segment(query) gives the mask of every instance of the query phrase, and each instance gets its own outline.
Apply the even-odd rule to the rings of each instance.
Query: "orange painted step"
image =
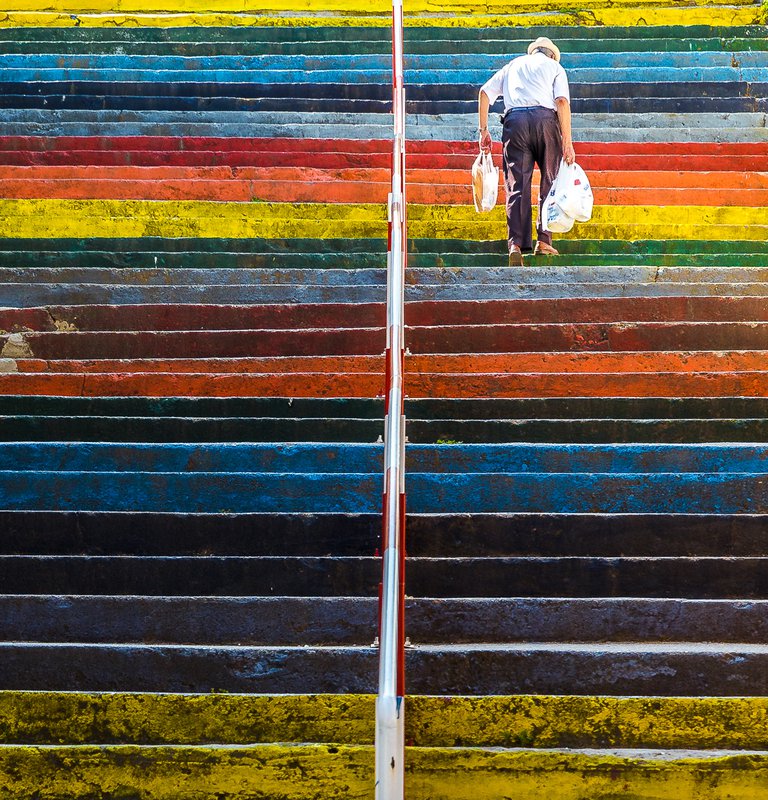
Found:
[[[730,373],[669,373],[577,373],[511,374],[423,373],[409,378],[407,394],[409,398],[510,398],[579,397],[768,397],[768,371]]]
[[[16,359],[16,366],[19,373],[189,373],[240,374],[319,373],[378,373],[384,376],[385,362],[383,356],[288,356],[283,357],[249,358],[196,358],[116,359],[85,359],[81,360],[67,359]]]
[[[202,180],[212,181],[329,182],[357,182],[388,183],[390,178],[389,170],[364,168],[352,169],[320,169],[309,167],[219,167],[51,166],[17,167],[0,165],[0,180],[86,180],[177,181]],[[768,172],[729,171],[713,172],[651,170],[595,171],[589,178],[593,187],[610,188],[673,188],[768,189]],[[454,169],[407,169],[408,182],[427,184],[438,182],[445,185],[464,185],[467,180],[467,171]],[[534,177],[538,180],[538,170],[534,170]]]
[[[412,373],[408,380],[407,396],[411,398],[552,397],[768,397],[768,373],[764,371],[742,371],[738,372],[638,372],[465,373]],[[0,394],[60,396],[235,397],[381,397],[383,386],[382,374],[365,373],[347,375],[319,373],[263,374],[236,375],[226,374],[174,374],[164,373],[98,374],[17,373],[0,375]]]
[[[321,170],[286,168],[257,169],[202,168],[84,167],[0,167],[0,197],[17,198],[192,200],[214,200],[224,202],[248,202],[257,200],[279,202],[380,203],[386,201],[389,185],[386,170]],[[590,176],[597,205],[727,205],[753,207],[768,205],[768,173],[751,176],[742,172],[705,173],[647,172],[632,171],[607,173],[593,172]],[[466,170],[414,170],[409,173],[409,201],[419,204],[467,204],[472,200]],[[534,176],[533,203],[538,202],[538,176]]]
[[[586,352],[419,355],[407,356],[405,363],[406,373],[410,375],[425,373],[473,373],[596,372],[729,372],[760,371],[768,362],[768,351],[702,351],[676,352],[636,352],[622,353]],[[231,374],[298,373],[384,373],[384,359],[380,356],[355,356],[347,357],[320,356],[304,357],[190,359],[110,359],[64,360],[16,359],[18,373],[199,373]]]
[[[231,375],[227,374],[179,374],[157,373],[111,374],[65,374],[47,373],[25,374],[0,374],[0,395],[87,396],[204,397],[330,397],[371,398],[381,396],[383,391],[383,375],[378,372],[351,374],[308,373]]]

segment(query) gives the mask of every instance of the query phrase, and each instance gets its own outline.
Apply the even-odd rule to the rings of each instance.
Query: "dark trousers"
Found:
[[[562,136],[556,112],[542,107],[530,109],[508,111],[504,117],[502,139],[506,197],[506,209],[508,232],[508,245],[517,244],[523,252],[532,251],[532,228],[531,187],[534,165],[538,165],[541,175],[537,240],[551,245],[551,233],[541,230],[541,206],[550,190],[559,168],[562,156]]]

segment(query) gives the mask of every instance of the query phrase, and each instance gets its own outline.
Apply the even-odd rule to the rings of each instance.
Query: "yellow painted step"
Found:
[[[171,27],[208,26],[331,27],[390,27],[392,14],[373,10],[378,6],[352,11],[320,11],[309,14],[304,6],[297,12],[266,11],[260,3],[248,10],[230,11],[233,0],[220,0],[224,6],[193,0],[196,4],[154,10],[146,4],[139,10],[116,10],[113,3],[108,10],[94,11],[79,3],[70,11],[42,3],[32,8],[11,0],[13,7],[0,12],[0,27]],[[502,6],[497,9],[481,6],[474,10],[437,6],[425,13],[406,10],[405,27],[447,27],[466,28],[552,26],[684,26],[688,25],[743,26],[764,23],[768,16],[764,5],[648,5],[629,7],[611,5],[575,6],[564,1],[561,5],[541,6],[541,10]]]
[[[0,695],[0,744],[90,743],[197,744],[233,744],[274,742],[352,744],[371,745],[374,737],[374,697],[369,695],[272,695],[99,693],[2,691]],[[768,697],[674,697],[524,696],[460,697],[408,696],[406,703],[406,737],[409,742],[421,747],[575,747],[768,750]]]
[[[352,15],[391,14],[392,4],[387,0],[8,0],[8,6],[18,11],[53,11],[73,13],[93,12],[98,13],[126,12],[131,13],[162,12],[166,13],[213,12],[245,13],[294,12],[304,14],[331,13]],[[587,3],[582,0],[404,0],[404,15],[461,13],[467,15],[505,14],[536,11],[569,10],[592,10],[599,8],[625,7],[647,11],[680,6],[665,0],[591,0]],[[716,8],[720,6],[727,7],[731,13],[742,8],[757,10],[760,4],[749,0],[686,0],[684,6],[686,10],[698,7]]]
[[[257,797],[299,800],[373,798],[373,748],[323,745],[258,745],[234,747],[162,747],[133,745],[97,747],[0,747],[0,796],[23,800],[92,800],[99,797],[140,797],[144,800],[182,800],[223,796],[231,800]],[[584,800],[590,798],[673,800],[757,800],[768,795],[768,753],[732,753],[628,751],[618,753],[570,750],[488,750],[465,748],[409,748],[406,753],[406,793],[409,800],[543,800]]]
[[[382,237],[386,235],[385,208],[381,205],[364,205],[289,203],[226,203],[199,201],[40,200],[0,200],[0,236],[12,238],[27,237],[128,237],[155,236],[303,238],[353,238]],[[744,239],[761,240],[768,237],[768,209],[747,207],[649,206],[597,206],[590,222],[577,224],[565,238],[605,239]],[[416,238],[506,239],[504,211],[501,205],[489,214],[478,215],[471,206],[410,206],[409,211],[409,236]]]

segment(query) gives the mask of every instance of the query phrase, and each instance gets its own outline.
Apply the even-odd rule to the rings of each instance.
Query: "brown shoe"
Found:
[[[559,251],[552,246],[541,241],[537,241],[534,252],[534,255],[538,255],[553,256],[559,255]]]
[[[515,245],[510,247],[508,266],[513,267],[519,267],[523,266],[523,258],[521,250],[519,246]]]

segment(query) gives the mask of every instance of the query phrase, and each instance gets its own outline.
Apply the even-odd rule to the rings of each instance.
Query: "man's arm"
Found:
[[[492,142],[491,136],[488,130],[488,116],[490,104],[489,98],[485,91],[481,89],[478,96],[478,124],[480,148],[484,151],[488,152],[491,148]]]
[[[569,101],[563,97],[557,97],[555,101],[557,108],[557,112],[562,135],[563,149],[563,157],[568,165],[572,164],[575,160],[575,152],[572,140],[571,114]]]

